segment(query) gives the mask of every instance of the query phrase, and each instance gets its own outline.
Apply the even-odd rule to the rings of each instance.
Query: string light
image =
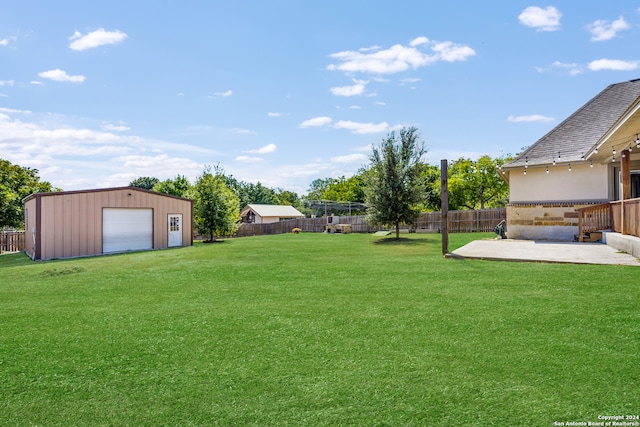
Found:
[[[525,168],[524,173],[525,176],[527,174],[527,170]]]
[[[571,164],[569,164],[568,171],[571,172],[572,171]]]
[[[546,171],[547,175],[549,172],[549,168],[547,165]]]
[[[638,135],[639,134],[636,134],[636,138],[635,142],[636,144],[636,148],[640,148],[640,139]]]
[[[598,154],[599,149],[597,148],[599,147],[596,147],[594,152],[596,153],[594,154]]]
[[[590,162],[590,166],[592,169],[593,165],[593,161]]]
[[[528,168],[528,157],[526,157],[525,160],[525,169]]]
[[[614,147],[612,147],[612,153],[614,157],[616,155],[616,151]]]

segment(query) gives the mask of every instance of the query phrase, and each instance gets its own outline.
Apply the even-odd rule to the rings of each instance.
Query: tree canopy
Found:
[[[154,177],[140,177],[133,180],[129,183],[129,186],[148,190],[152,190],[155,184],[156,185],[159,181],[159,179]]]
[[[53,188],[49,182],[40,180],[37,169],[15,165],[4,159],[0,159],[0,229],[11,228],[23,229],[24,225],[24,207],[22,201],[25,197],[33,193],[56,191],[61,191],[57,188]]]
[[[219,174],[213,174],[210,167],[205,167],[204,171],[196,180],[194,195],[194,222],[199,233],[210,236],[210,241],[215,241],[216,237],[232,235],[237,229],[240,218],[240,198],[227,186],[223,175]]]
[[[420,176],[423,169],[422,157],[426,152],[423,144],[418,141],[418,132],[415,127],[401,129],[398,136],[392,131],[379,146],[373,148],[373,152],[370,156],[371,165],[365,176],[365,191],[368,208],[368,218],[373,224],[393,225],[396,231],[396,238],[399,238],[399,227],[401,223],[413,223],[420,213],[419,205],[424,201],[426,193],[425,182]]]
[[[167,179],[163,181],[157,182],[152,188],[153,191],[185,198],[192,198],[193,194],[192,186],[189,181],[185,176],[181,175],[177,175],[174,179]]]

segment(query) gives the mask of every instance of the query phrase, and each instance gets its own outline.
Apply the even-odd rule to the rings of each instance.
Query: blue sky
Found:
[[[367,160],[371,145],[380,143],[388,133],[406,126],[417,126],[427,149],[428,163],[439,164],[440,159],[515,153],[534,142],[608,85],[640,77],[640,2],[627,0],[530,2],[516,1],[316,1],[195,1],[112,0],[108,2],[23,0],[4,2],[0,10],[0,157],[22,166],[37,168],[42,178],[65,190],[123,186],[139,176],[172,178],[181,173],[193,182],[205,165],[219,165],[240,180],[306,193],[312,179],[353,175]]]

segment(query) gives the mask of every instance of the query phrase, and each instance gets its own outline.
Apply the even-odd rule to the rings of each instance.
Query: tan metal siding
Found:
[[[120,189],[50,194],[35,197],[41,199],[41,250],[38,259],[62,258],[102,254],[102,208],[151,208],[153,212],[153,249],[168,248],[168,214],[180,212],[183,216],[183,246],[192,245],[192,205],[191,201],[133,189]],[[33,207],[29,213],[35,224],[35,198],[25,202],[25,206]],[[30,232],[28,237],[34,242]]]

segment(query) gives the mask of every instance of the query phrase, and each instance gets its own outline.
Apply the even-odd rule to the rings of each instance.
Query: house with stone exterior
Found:
[[[610,85],[510,162],[501,167],[500,174],[510,185],[510,199],[507,208],[507,228],[509,238],[522,239],[571,240],[578,234],[580,221],[594,219],[595,213],[581,214],[581,212],[593,212],[586,208],[593,206],[607,206],[608,222],[598,227],[614,229],[613,218],[624,218],[626,200],[640,197],[640,79]],[[637,214],[626,219],[628,229],[637,229]],[[611,214],[611,206],[616,206],[617,201],[621,201],[621,215]]]

